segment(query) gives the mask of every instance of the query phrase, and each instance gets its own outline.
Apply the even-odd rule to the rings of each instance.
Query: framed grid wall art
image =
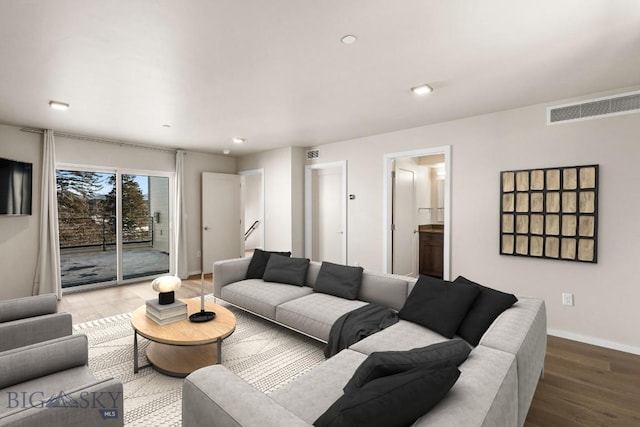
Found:
[[[595,263],[597,262],[597,229],[598,195],[598,165],[579,166],[507,171],[501,171],[500,244],[500,254]]]

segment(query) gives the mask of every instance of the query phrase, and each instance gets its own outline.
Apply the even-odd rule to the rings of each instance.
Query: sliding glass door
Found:
[[[122,186],[122,261],[123,279],[130,279],[167,273],[169,269],[170,234],[169,229],[169,179],[165,177],[157,177],[145,175],[123,175],[121,180]]]
[[[115,223],[116,215],[116,206],[108,202],[108,194],[115,193],[115,173],[109,173],[72,170],[57,170],[57,187],[59,234],[62,280],[62,288],[102,282],[108,283],[117,281],[117,261]]]
[[[143,174],[81,170],[66,168],[57,170],[59,229],[61,260],[62,287],[67,288],[95,284],[114,284],[141,278],[152,277],[170,272],[170,232],[169,225],[170,185],[168,176],[155,176]]]

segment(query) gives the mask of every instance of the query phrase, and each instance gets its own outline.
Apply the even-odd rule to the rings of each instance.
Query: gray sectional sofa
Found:
[[[187,376],[183,388],[183,423],[184,427],[201,426],[309,426],[343,394],[343,388],[361,363],[373,352],[391,350],[407,350],[445,341],[445,337],[427,328],[405,320],[399,322],[352,345],[300,377],[268,395],[263,394],[220,365],[203,368]],[[544,300],[520,297],[518,302],[501,314],[489,328],[460,367],[461,375],[444,399],[415,422],[414,426],[522,426],[524,422],[542,371],[546,348],[546,316]],[[324,342],[328,341],[331,325],[342,315],[372,301],[399,311],[416,283],[416,279],[364,271],[357,300],[348,300],[312,290],[322,264],[310,262],[304,286],[266,282],[260,279],[245,279],[250,258],[241,258],[214,263],[214,296],[252,313]]]

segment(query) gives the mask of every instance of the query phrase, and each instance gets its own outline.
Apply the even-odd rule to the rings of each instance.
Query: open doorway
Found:
[[[241,179],[241,189],[242,211],[244,227],[244,256],[252,256],[255,249],[265,249],[264,199],[264,169],[255,169],[239,172]]]
[[[389,273],[416,277],[419,273],[447,279],[450,273],[449,257],[450,239],[449,203],[450,197],[450,146],[404,152],[384,155],[384,247],[384,270]]]

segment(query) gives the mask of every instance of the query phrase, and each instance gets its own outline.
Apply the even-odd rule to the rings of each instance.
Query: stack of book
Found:
[[[151,319],[160,325],[164,325],[185,319],[187,318],[187,304],[178,300],[170,304],[163,305],[159,304],[158,299],[146,301],[146,315]]]

